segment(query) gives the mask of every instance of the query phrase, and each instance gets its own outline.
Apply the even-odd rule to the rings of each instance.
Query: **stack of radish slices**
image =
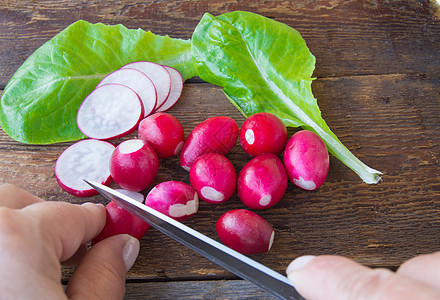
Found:
[[[110,159],[116,147],[105,140],[113,139],[124,136],[136,130],[141,120],[155,113],[163,112],[171,108],[180,98],[183,88],[183,80],[180,74],[176,69],[151,62],[140,61],[128,64],[106,76],[85,99],[78,110],[77,119],[77,124],[82,133],[91,139],[77,142],[64,151],[57,160],[55,167],[55,175],[61,187],[68,192],[76,196],[85,197],[97,194],[83,179],[99,182],[106,184],[112,181],[109,167]]]
[[[141,61],[128,64],[106,76],[84,100],[78,111],[77,118],[77,124],[82,133],[90,138],[102,140],[117,138],[133,132],[137,127],[140,120],[155,112],[163,112],[171,108],[179,100],[183,87],[183,80],[179,72],[173,68],[146,61]]]

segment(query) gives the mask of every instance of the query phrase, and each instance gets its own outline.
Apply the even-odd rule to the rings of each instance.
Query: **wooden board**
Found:
[[[437,11],[430,1],[226,1],[91,1],[80,3],[69,1],[0,1],[0,87],[4,87],[17,68],[36,48],[77,19],[114,24],[121,23],[130,28],[141,28],[174,37],[189,38],[198,21],[206,10],[216,15],[233,10],[250,10],[283,22],[299,30],[317,59],[313,89],[324,118],[343,143],[366,164],[383,172],[383,181],[376,185],[363,184],[357,175],[332,156],[327,182],[315,192],[302,191],[290,184],[284,199],[271,209],[258,212],[272,224],[276,232],[275,243],[270,253],[251,256],[257,260],[282,273],[291,260],[302,254],[341,254],[370,266],[395,269],[405,260],[418,254],[440,250],[440,241],[432,237],[440,236],[440,117],[440,25]],[[151,299],[172,299],[184,290],[186,299],[234,299],[234,290],[244,291],[239,299],[267,299],[267,294],[242,281],[235,281],[235,276],[152,229],[141,241],[141,254],[128,276],[127,299],[142,297],[150,292]],[[53,173],[54,164],[58,156],[70,143],[42,146],[16,143],[0,130],[0,182],[14,183],[47,200],[77,203],[85,201],[103,202],[102,197],[80,199],[63,192],[57,183]],[[225,97],[220,88],[193,78],[186,83],[181,100],[170,112],[181,121],[187,135],[199,122],[211,116],[226,115],[233,117],[240,126],[245,119]],[[216,239],[214,223],[223,212],[243,206],[236,195],[222,206],[201,203],[199,213],[186,224]],[[189,182],[188,173],[179,167],[178,158],[162,161],[156,183],[171,179]],[[237,144],[228,155],[238,172],[250,159]],[[63,272],[63,281],[67,282],[73,270],[65,268]],[[290,135],[299,129],[289,129]]]

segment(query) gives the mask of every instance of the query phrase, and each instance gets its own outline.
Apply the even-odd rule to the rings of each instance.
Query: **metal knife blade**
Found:
[[[114,201],[121,207],[129,212],[145,221],[163,233],[176,240],[191,249],[238,276],[253,283],[273,295],[281,299],[305,300],[294,288],[286,277],[238,252],[208,237],[173,219],[137,201],[102,184],[85,180],[85,181],[102,195],[108,199]]]

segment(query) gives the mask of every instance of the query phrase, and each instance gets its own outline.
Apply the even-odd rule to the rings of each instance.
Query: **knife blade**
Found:
[[[145,221],[155,228],[229,271],[242,278],[258,286],[269,293],[280,299],[305,300],[296,290],[286,277],[277,272],[242,254],[216,241],[177,221],[121,193],[99,183],[83,180],[106,198],[116,203],[122,208]]]

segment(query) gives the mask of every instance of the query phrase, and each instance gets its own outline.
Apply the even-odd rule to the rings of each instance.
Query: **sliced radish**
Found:
[[[180,97],[183,89],[183,79],[181,75],[177,70],[173,68],[168,66],[163,66],[166,68],[170,75],[171,79],[171,87],[169,95],[165,102],[158,108],[157,107],[156,112],[163,112],[168,110],[174,106],[176,104]]]
[[[139,61],[137,62],[130,63],[120,68],[122,69],[126,68],[130,68],[138,70],[142,72],[150,78],[156,88],[157,94],[157,98],[156,109],[160,107],[164,103],[168,97],[170,93],[171,87],[171,77],[167,69],[161,65],[156,63],[145,61]]]
[[[115,71],[106,76],[97,86],[97,87],[101,86],[105,84],[113,83],[120,84],[124,85],[130,88],[137,93],[143,104],[144,108],[144,116],[149,115],[155,109],[157,101],[157,96],[156,89],[153,83],[149,77],[142,72],[138,70],[129,68],[123,68]]]
[[[119,84],[106,84],[97,88],[85,98],[78,111],[77,118],[77,124],[82,133],[91,138],[96,139],[105,140],[120,137],[130,133],[136,129],[140,120],[143,116],[143,106],[136,92],[126,86]]]
[[[77,142],[64,150],[58,158],[55,165],[55,175],[59,184],[64,190],[73,195],[80,197],[86,197],[98,194],[95,190],[88,185],[83,179],[99,182],[103,184],[109,184],[111,180],[109,167],[110,163],[110,158],[115,148],[115,146],[107,142],[98,140],[89,139]]]

